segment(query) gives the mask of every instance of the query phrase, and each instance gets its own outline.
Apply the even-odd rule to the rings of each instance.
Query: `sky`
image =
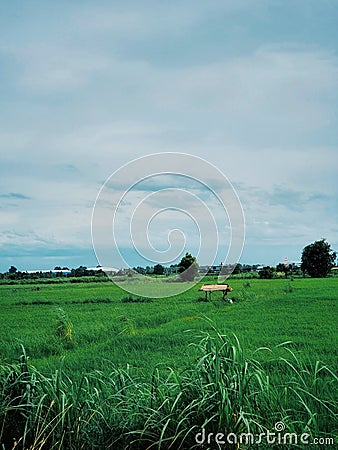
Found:
[[[144,1],[29,0],[25,2],[15,0],[1,2],[0,12],[0,272],[5,272],[12,264],[20,270],[48,269],[58,266],[93,266],[99,263],[92,244],[91,225],[94,204],[102,186],[120,168],[137,158],[156,153],[183,153],[204,159],[222,172],[234,188],[242,205],[245,221],[245,240],[240,263],[278,264],[285,256],[290,261],[299,261],[304,245],[325,237],[334,249],[338,249],[337,115],[338,109],[338,0],[276,0]],[[177,209],[173,208],[175,195],[166,205],[167,209],[152,231],[155,248],[162,250],[161,242],[177,231],[182,251],[196,251],[198,239],[185,242],[181,234],[192,238],[199,228],[186,211],[189,198],[179,197]],[[156,183],[133,190],[131,202],[140,201],[156,190],[178,188],[195,193],[198,189],[177,176],[171,183]],[[131,265],[142,264],[142,260],[122,234],[119,245]],[[120,210],[122,223],[127,224],[135,208]],[[204,188],[199,186],[199,202],[210,205]],[[206,241],[199,263],[207,264],[209,247]],[[126,187],[121,180],[112,187],[122,197]],[[120,266],[120,262],[113,257],[102,265]],[[148,212],[154,214],[154,201]]]

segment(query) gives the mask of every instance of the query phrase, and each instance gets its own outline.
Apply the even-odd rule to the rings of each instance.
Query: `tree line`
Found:
[[[332,250],[330,245],[324,238],[304,247],[301,257],[301,266],[299,267],[295,264],[286,264],[280,263],[276,267],[264,266],[258,270],[259,277],[265,279],[270,279],[275,277],[277,273],[284,273],[285,277],[293,275],[300,275],[321,278],[327,276],[334,265],[336,260],[337,254]],[[77,278],[86,276],[99,277],[106,277],[106,274],[101,270],[90,270],[86,267],[81,265],[77,268],[69,269],[65,267],[56,266],[53,271],[28,273],[19,271],[15,266],[11,266],[7,272],[0,275],[0,280],[26,280],[44,278],[66,277]],[[167,275],[178,274],[180,281],[193,281],[199,270],[199,266],[195,257],[187,252],[178,264],[174,264],[167,267],[160,264],[143,268],[139,266],[133,267],[132,271],[145,275]],[[233,266],[229,266],[225,268],[233,274],[246,273],[257,269],[259,265],[250,265],[237,263]],[[121,275],[125,274],[125,268],[116,274]],[[132,273],[128,268],[127,270],[128,274]]]
[[[336,261],[337,254],[331,248],[330,244],[325,239],[321,239],[304,247],[301,257],[301,265],[299,269],[293,265],[283,264],[279,264],[274,268],[266,265],[259,273],[260,278],[270,279],[274,277],[275,272],[284,272],[286,278],[299,270],[303,276],[307,275],[314,278],[325,278],[334,266]]]

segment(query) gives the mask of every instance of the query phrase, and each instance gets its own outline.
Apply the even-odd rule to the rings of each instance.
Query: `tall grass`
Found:
[[[61,307],[56,310],[57,321],[56,332],[56,336],[60,339],[60,343],[63,347],[68,348],[72,348],[74,342],[73,329],[73,325],[68,316],[66,312]]]
[[[313,365],[303,364],[287,343],[282,345],[285,356],[273,358],[267,363],[261,363],[254,359],[245,357],[242,347],[236,336],[228,337],[215,329],[201,335],[198,344],[194,344],[196,351],[196,362],[191,368],[182,372],[160,366],[155,369],[150,382],[146,382],[128,366],[123,370],[112,367],[110,372],[95,371],[83,376],[80,381],[75,382],[64,373],[62,360],[54,375],[47,377],[30,365],[24,349],[19,363],[0,365],[1,410],[0,415],[1,445],[3,449],[72,449],[145,449],[240,448],[236,445],[213,446],[196,443],[196,434],[205,429],[210,433],[257,433],[272,430],[276,421],[284,421],[287,431],[299,434],[307,431],[312,437],[337,435],[337,403],[333,395],[336,389],[337,377],[329,368],[318,362]]]

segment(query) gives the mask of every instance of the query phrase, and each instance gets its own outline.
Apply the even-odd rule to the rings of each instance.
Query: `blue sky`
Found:
[[[298,261],[304,245],[324,237],[338,250],[337,120],[338,104],[338,1],[331,0],[175,1],[36,1],[2,2],[0,9],[0,271],[6,271],[11,264],[21,269],[46,269],[59,265],[72,267],[97,264],[91,241],[91,215],[96,196],[105,180],[122,165],[135,158],[158,152],[184,152],[204,158],[221,169],[236,189],[245,213],[246,239],[241,262],[275,264],[286,256],[292,261]],[[127,246],[123,252],[133,254]]]

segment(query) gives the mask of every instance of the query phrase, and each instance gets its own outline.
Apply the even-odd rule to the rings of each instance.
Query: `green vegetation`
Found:
[[[42,284],[0,285],[0,302],[2,311],[0,376],[2,441],[6,450],[13,447],[13,438],[20,442],[17,448],[59,448],[72,449],[89,448],[144,449],[153,443],[155,448],[190,449],[195,445],[194,436],[204,427],[210,432],[259,432],[265,429],[272,429],[277,421],[284,421],[289,432],[308,433],[312,436],[337,436],[337,379],[335,375],[338,345],[336,329],[337,305],[337,278],[319,279],[242,279],[233,277],[229,283],[235,290],[228,296],[236,301],[231,305],[223,301],[218,293],[213,293],[210,302],[199,302],[198,285],[178,296],[148,299],[155,288],[170,292],[171,283],[166,283],[164,278],[144,287],[144,298],[130,296],[112,283]]]
[[[303,271],[307,273],[312,277],[326,277],[330,271],[333,266],[336,259],[337,254],[331,250],[331,245],[324,240],[326,239],[322,239],[305,247],[303,250],[301,259],[302,259],[301,267]]]
[[[336,403],[330,398],[330,383],[338,379],[327,367],[318,363],[312,366],[302,364],[291,350],[291,359],[280,358],[273,361],[275,368],[289,373],[288,380],[281,384],[269,380],[274,371],[266,368],[256,360],[246,358],[237,338],[230,339],[214,330],[213,334],[205,332],[197,346],[198,357],[194,366],[185,372],[178,372],[170,368],[153,370],[151,382],[145,382],[128,370],[114,369],[108,373],[96,370],[75,383],[63,373],[61,361],[59,369],[48,378],[29,365],[25,352],[19,364],[2,366],[1,390],[6,401],[6,409],[2,415],[3,446],[10,445],[14,442],[16,448],[56,448],[78,449],[82,448],[103,449],[107,448],[130,449],[162,448],[187,449],[196,448],[196,436],[205,428],[215,436],[220,430],[235,433],[238,437],[243,433],[249,433],[253,436],[271,429],[271,425],[281,421],[287,424],[289,433],[294,433],[299,436],[306,432],[311,439],[320,435],[331,436],[335,426]],[[238,445],[226,445],[230,449],[236,449]],[[272,444],[271,448],[280,448]]]
[[[198,302],[200,283],[181,295],[149,301],[142,301],[130,295],[112,283],[86,283],[46,285],[0,285],[0,297],[2,314],[1,341],[1,362],[11,362],[20,357],[22,344],[33,362],[41,370],[55,368],[61,355],[55,331],[58,321],[57,310],[62,307],[73,326],[74,348],[66,352],[65,366],[73,373],[79,371],[79,359],[85,354],[84,368],[89,370],[97,368],[98,355],[123,367],[128,363],[148,372],[160,360],[181,369],[189,366],[190,353],[187,348],[192,338],[191,333],[184,333],[185,330],[208,330],[208,326],[202,318],[206,316],[213,320],[216,326],[227,333],[236,333],[249,355],[256,347],[276,345],[287,340],[293,341],[295,348],[331,364],[336,362],[337,352],[337,342],[335,318],[337,314],[337,278],[319,279],[305,279],[297,278],[293,280],[277,279],[269,280],[233,278],[230,283],[234,290],[229,296],[237,301],[231,306],[221,300],[221,294],[213,293],[211,302]],[[156,278],[155,282],[144,286],[144,299],[159,289],[170,292],[172,284]],[[121,335],[121,316],[127,317],[133,322],[138,335],[137,339]]]
[[[178,270],[180,274],[180,279],[183,281],[193,281],[196,276],[198,272],[198,265],[195,257],[194,257],[189,253],[187,252],[184,257],[183,256],[178,266]]]
[[[271,279],[274,277],[275,271],[273,268],[269,266],[264,266],[259,272],[259,277],[262,279]]]

